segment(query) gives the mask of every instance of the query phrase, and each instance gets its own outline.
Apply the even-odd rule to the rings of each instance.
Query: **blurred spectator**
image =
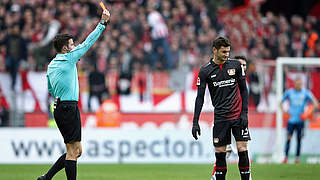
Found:
[[[233,11],[234,1],[218,0],[213,1],[205,0],[141,0],[137,1],[110,1],[107,5],[112,12],[111,22],[108,27],[111,31],[101,38],[84,58],[90,61],[79,61],[79,72],[90,72],[90,65],[96,64],[100,72],[108,73],[115,72],[120,77],[118,87],[119,92],[129,94],[131,79],[136,70],[152,67],[156,70],[165,70],[169,69],[190,71],[194,68],[198,68],[209,60],[212,41],[219,35],[228,36],[233,43],[232,54],[243,54],[254,61],[262,59],[275,59],[280,56],[293,57],[320,57],[320,23],[319,18],[308,16],[304,18],[294,15],[288,19],[282,15],[276,15],[271,12],[264,14],[260,13],[259,4],[252,4],[247,7]],[[16,45],[12,50],[6,43],[0,49],[0,64],[5,58],[7,70],[14,77],[18,66],[9,66],[10,62],[8,58],[18,56],[18,61],[25,59],[30,70],[44,71],[52,53],[51,41],[56,33],[71,33],[75,38],[79,42],[85,38],[98,20],[97,16],[101,10],[96,0],[72,0],[68,1],[40,0],[17,1],[4,0],[0,2],[0,41],[4,44],[4,39],[12,35],[13,26],[19,27],[20,38],[24,39],[23,43],[27,46],[19,50]],[[252,73],[253,87],[258,81],[256,75]],[[5,67],[0,67],[1,72]],[[20,63],[12,63],[16,65]]]
[[[304,19],[297,15],[292,16],[289,21],[282,15],[277,16],[268,11],[265,16],[259,12],[259,5],[254,5],[233,13],[234,2],[221,0],[214,1],[202,0],[179,0],[175,1],[169,0],[156,1],[150,0],[141,1],[119,2],[108,4],[113,14],[109,27],[112,31],[99,41],[88,55],[89,59],[99,64],[99,70],[107,72],[110,65],[111,56],[121,60],[124,55],[129,57],[129,64],[135,64],[133,48],[136,44],[143,53],[138,64],[152,66],[156,69],[168,69],[186,67],[190,69],[197,68],[207,61],[211,47],[211,41],[218,35],[224,35],[229,36],[234,45],[232,49],[234,53],[247,54],[249,59],[275,59],[279,56],[296,56],[319,57],[319,20],[315,17],[308,17]],[[0,2],[0,39],[4,39],[12,25],[18,23],[21,31],[21,35],[25,40],[31,51],[26,59],[32,69],[44,70],[52,52],[50,51],[51,41],[55,34],[67,32],[72,34],[77,41],[81,41],[90,31],[101,9],[95,0],[74,0],[70,1],[38,0],[32,0],[24,2],[4,0]],[[87,66],[80,65],[79,70],[86,70]],[[226,10],[227,14],[219,13]],[[116,66],[122,66],[120,62]],[[241,27],[239,22],[241,19]]]
[[[180,53],[179,44],[177,42],[173,42],[171,45],[172,59],[173,66],[174,68],[178,68],[180,59],[181,57],[180,58]]]
[[[12,80],[11,85],[11,89],[14,90],[16,82],[17,72],[18,74],[19,65],[21,60],[26,60],[27,58],[27,48],[25,39],[21,36],[20,35],[20,29],[19,24],[15,23],[17,24],[13,24],[9,31],[9,32],[0,43],[0,46],[5,44],[6,50],[6,58],[5,63],[6,69],[10,72],[11,80]]]
[[[147,17],[151,30],[151,35],[153,42],[152,66],[155,67],[157,62],[160,61],[162,53],[164,55],[166,64],[164,65],[165,69],[171,69],[172,67],[172,62],[171,51],[168,42],[167,38],[168,36],[168,29],[163,18],[159,12],[155,10],[154,4],[150,3],[147,8],[148,13],[148,17]]]
[[[249,100],[253,100],[255,106],[257,107],[260,101],[261,90],[259,76],[256,70],[256,66],[255,63],[251,63],[248,68],[248,72],[249,88]]]
[[[95,65],[91,65],[90,68],[89,77],[88,75],[89,89],[88,108],[89,111],[91,111],[91,99],[94,95],[95,96],[98,98],[100,104],[98,105],[101,105],[103,101],[103,96],[109,97],[109,93],[108,90],[106,86],[105,75],[97,70],[97,68]]]
[[[34,38],[35,43],[31,44],[31,49],[33,49],[33,55],[35,59],[36,63],[36,70],[44,70],[47,65],[51,57],[52,44],[51,42],[60,29],[60,22],[54,19],[54,15],[49,12],[51,11],[47,8],[41,11],[41,22],[43,23],[35,24],[41,26],[41,30],[39,27],[39,33],[38,31],[35,40]]]
[[[130,71],[142,70],[142,68],[143,68],[146,63],[147,65],[147,58],[144,57],[143,51],[139,48],[132,48],[131,51],[131,60],[129,65],[130,69]]]
[[[132,74],[127,73],[122,71],[123,72],[120,72],[119,78],[117,82],[117,93],[120,94],[125,94],[127,95],[131,93],[131,86]]]

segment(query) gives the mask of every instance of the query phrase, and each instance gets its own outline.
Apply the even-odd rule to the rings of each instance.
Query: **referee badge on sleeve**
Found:
[[[199,86],[200,84],[200,78],[198,76],[196,85]]]

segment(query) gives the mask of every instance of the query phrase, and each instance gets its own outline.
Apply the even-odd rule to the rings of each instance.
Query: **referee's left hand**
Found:
[[[103,20],[106,22],[108,22],[110,18],[110,13],[107,9],[103,11],[101,18]]]
[[[199,139],[198,138],[198,134],[200,137],[201,133],[200,127],[198,123],[193,123],[192,132],[192,134],[195,140]]]

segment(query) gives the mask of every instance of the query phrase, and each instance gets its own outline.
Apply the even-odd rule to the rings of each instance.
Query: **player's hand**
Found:
[[[240,126],[246,128],[244,127],[248,127],[248,118],[247,113],[241,113],[240,120]]]
[[[110,13],[107,9],[103,11],[101,18],[101,20],[105,20],[103,21],[108,22],[110,18]]]
[[[193,123],[192,132],[192,134],[196,141],[198,138],[198,134],[200,137],[201,133],[200,127],[198,123]]]

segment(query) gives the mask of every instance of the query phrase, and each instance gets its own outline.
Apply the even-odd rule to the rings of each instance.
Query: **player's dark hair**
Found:
[[[233,58],[238,60],[239,59],[245,60],[243,61],[247,62],[247,58],[245,56],[239,55],[237,56],[236,56]]]
[[[223,47],[227,47],[231,46],[231,43],[229,39],[223,37],[219,37],[213,41],[213,45],[212,46],[218,50],[223,46]]]
[[[54,39],[53,42],[54,47],[57,52],[61,52],[62,51],[62,47],[65,45],[67,46],[69,42],[69,39],[73,39],[73,36],[69,34],[57,34]]]

